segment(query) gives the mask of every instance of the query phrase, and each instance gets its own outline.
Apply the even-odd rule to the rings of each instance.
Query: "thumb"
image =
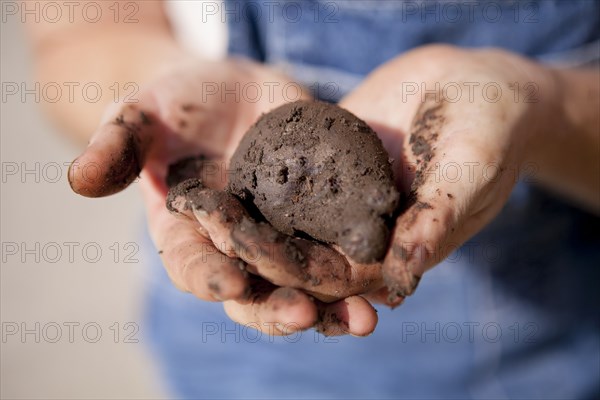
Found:
[[[69,183],[73,191],[83,196],[90,197],[101,197],[110,195],[121,191],[137,178],[144,164],[154,133],[158,126],[152,104],[146,104],[144,109],[138,104],[119,104],[116,109],[109,109],[103,122],[93,136],[88,146],[81,155],[70,164],[68,175]]]
[[[508,165],[514,161],[507,157],[507,150],[502,146],[504,131],[502,124],[492,124],[495,119],[489,109],[466,120],[468,109],[442,101],[434,103],[428,102],[423,103],[414,118],[410,135],[405,144],[410,162],[417,168],[411,189],[410,206],[397,219],[390,249],[384,260],[382,270],[384,280],[390,292],[389,301],[413,294],[423,273],[446,258],[449,254],[485,226],[500,211],[516,181],[508,173],[502,174]],[[448,171],[451,166],[453,170],[451,177]],[[467,125],[463,121],[471,121]]]

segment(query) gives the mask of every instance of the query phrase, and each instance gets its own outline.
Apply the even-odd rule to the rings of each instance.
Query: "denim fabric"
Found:
[[[384,1],[357,0],[339,1],[261,1],[227,1],[225,5],[226,18],[229,23],[229,48],[231,53],[244,55],[282,68],[302,83],[319,88],[326,82],[335,82],[339,90],[318,92],[319,97],[335,101],[349,91],[367,74],[381,64],[406,51],[425,44],[446,43],[470,48],[485,47],[499,47],[535,58],[561,63],[575,63],[574,57],[580,58],[582,62],[598,57],[600,42],[600,1],[564,0],[512,1],[508,0]]]
[[[600,233],[598,219],[572,207],[526,182],[519,182],[498,218],[424,277],[416,293],[395,311],[379,308],[379,327],[369,338],[340,337],[327,339],[311,331],[287,338],[274,338],[229,322],[220,305],[202,302],[173,289],[149,240],[146,247],[151,268],[145,329],[174,394],[186,398],[478,398],[597,398],[600,393],[600,350],[598,312],[599,297]],[[309,85],[333,81],[340,84],[338,93],[319,93],[324,99],[337,100],[360,81],[369,71],[398,54],[419,45],[434,42],[452,43],[469,47],[498,46],[544,60],[576,62],[577,53],[585,63],[597,56],[600,3],[591,1],[563,1],[493,2],[501,7],[502,17],[493,23],[491,7],[487,19],[480,14],[489,2],[479,1],[474,9],[475,19],[452,23],[434,20],[435,14],[424,19],[410,7],[440,7],[453,2],[351,2],[295,2],[304,16],[299,22],[291,22],[293,10],[288,6],[289,16],[275,10],[271,21],[254,6],[241,18],[230,20],[230,52],[245,55],[286,68],[297,79]],[[329,24],[323,20],[331,8],[334,3],[338,22]],[[314,23],[314,7],[320,8],[319,23]],[[228,1],[231,10],[245,5]],[[283,10],[285,2],[272,2]],[[521,10],[516,24],[515,8]]]

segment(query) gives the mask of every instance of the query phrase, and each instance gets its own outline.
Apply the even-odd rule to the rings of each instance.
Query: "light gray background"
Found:
[[[146,266],[142,255],[138,253],[133,257],[139,261],[125,264],[123,246],[127,243],[138,243],[143,215],[138,191],[132,187],[121,195],[95,200],[84,199],[71,193],[66,180],[67,167],[63,165],[73,159],[80,149],[61,136],[41,114],[39,106],[30,95],[25,103],[16,95],[1,103],[0,125],[2,166],[4,174],[15,163],[33,169],[37,163],[52,181],[58,172],[51,162],[62,166],[60,179],[53,183],[41,176],[38,183],[34,174],[4,176],[1,185],[1,240],[4,247],[0,278],[0,316],[4,333],[15,324],[25,323],[30,330],[39,322],[40,342],[31,333],[23,340],[19,334],[3,337],[0,343],[0,395],[3,399],[32,398],[80,399],[93,398],[158,398],[164,396],[155,367],[143,343],[144,331],[139,331],[135,336],[141,343],[123,343],[124,325],[127,321],[139,324],[141,317],[141,294]],[[30,54],[24,38],[23,28],[16,18],[10,18],[1,28],[1,82],[33,82]],[[48,250],[45,261],[43,252],[39,263],[29,254],[23,263],[19,254],[11,256],[4,251],[9,242],[24,243],[29,248],[34,248],[36,241]],[[103,250],[102,258],[96,263],[86,262],[80,249],[87,243],[96,243]],[[102,328],[102,335],[98,343],[87,343],[81,329],[87,323],[96,323]],[[63,252],[57,262],[47,262],[56,255],[48,243],[58,243]],[[78,242],[72,263],[63,242]],[[62,327],[62,337],[55,343],[48,342],[56,335],[52,322]],[[116,242],[122,248],[116,264],[110,246]],[[80,323],[74,328],[73,343],[69,342],[68,328],[63,323]],[[116,344],[110,327],[119,322],[120,337]],[[95,332],[91,327],[88,332],[88,339],[93,339]]]

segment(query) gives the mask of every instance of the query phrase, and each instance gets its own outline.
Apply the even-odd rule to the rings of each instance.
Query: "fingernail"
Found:
[[[420,277],[424,272],[423,268],[429,262],[430,254],[424,244],[422,244],[416,247],[410,262],[407,263],[407,271],[411,273],[413,276]]]
[[[220,296],[221,289],[219,284],[215,282],[210,282],[209,280],[208,285],[208,287],[210,291],[211,296],[215,298],[215,299],[219,301],[223,301],[223,299],[221,295]]]
[[[76,162],[77,162],[79,157],[77,157],[70,163],[68,168],[67,175],[68,182],[70,186],[71,189],[75,192],[77,191],[74,188],[74,178],[72,174],[72,168]]]
[[[409,271],[405,264],[395,267],[401,271],[395,271],[389,272],[389,267],[384,269],[383,277],[390,294],[388,300],[396,301],[400,297],[406,297],[413,294],[420,280],[420,278]]]

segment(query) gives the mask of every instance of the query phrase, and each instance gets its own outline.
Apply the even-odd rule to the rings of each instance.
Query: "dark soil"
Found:
[[[255,206],[276,229],[288,235],[312,238],[323,242],[337,244],[356,262],[374,262],[383,259],[388,246],[391,218],[398,205],[399,195],[395,187],[390,161],[381,141],[367,124],[349,112],[335,105],[319,102],[297,102],[282,106],[261,117],[244,136],[231,160],[231,172],[228,190],[248,205]]]
[[[206,161],[206,157],[199,155],[201,156],[194,156],[182,159],[173,164],[169,165],[169,167],[166,181],[167,185],[171,188],[188,179],[197,178],[201,178],[202,169]]]

